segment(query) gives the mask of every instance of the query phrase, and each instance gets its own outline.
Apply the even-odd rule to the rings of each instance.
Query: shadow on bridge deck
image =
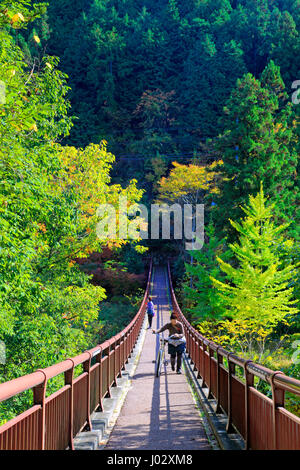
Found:
[[[151,330],[147,330],[142,352],[129,390],[119,416],[105,448],[122,450],[127,449],[172,450],[192,450],[197,449],[210,450],[211,446],[204,429],[201,418],[190,391],[185,375],[178,375],[171,370],[170,363],[164,365],[160,378],[156,378],[154,374],[155,366],[153,362],[156,357],[159,347],[159,335],[153,335]],[[153,322],[154,329],[169,321],[170,313],[167,294],[167,274],[163,268],[155,268],[154,273],[152,295],[156,313]]]

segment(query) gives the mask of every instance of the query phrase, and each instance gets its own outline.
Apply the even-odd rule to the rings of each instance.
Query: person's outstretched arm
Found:
[[[152,330],[153,334],[157,333],[161,333],[161,332],[166,330],[168,328],[168,324],[165,324],[164,326],[157,330],[153,329]]]

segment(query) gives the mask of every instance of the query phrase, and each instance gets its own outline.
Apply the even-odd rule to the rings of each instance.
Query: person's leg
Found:
[[[152,324],[152,317],[153,319],[152,315],[149,315],[148,313],[148,318],[149,328],[151,328]]]
[[[182,353],[180,352],[181,353],[177,353],[177,372],[180,371],[181,371],[182,359]]]
[[[171,365],[172,370],[175,371],[175,363],[176,355],[171,355],[170,359]]]

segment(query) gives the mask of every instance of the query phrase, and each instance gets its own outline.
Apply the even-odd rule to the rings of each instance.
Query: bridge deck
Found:
[[[170,360],[163,368],[160,378],[154,376],[155,365],[153,361],[156,357],[159,346],[159,340],[158,335],[153,335],[151,330],[147,330],[143,349],[132,382],[132,386],[129,390],[119,416],[105,449],[138,449],[161,450],[191,450],[196,449],[207,450],[211,449],[197,409],[189,389],[184,372],[181,376],[171,371]],[[157,267],[154,272],[152,295],[156,313],[152,325],[156,329],[169,320],[170,314],[167,293],[167,279],[165,270]]]

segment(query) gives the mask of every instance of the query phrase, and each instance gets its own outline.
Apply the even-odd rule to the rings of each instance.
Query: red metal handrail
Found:
[[[233,432],[238,431],[245,440],[245,449],[282,450],[300,450],[300,418],[291,413],[284,408],[285,391],[300,396],[300,381],[287,376],[282,371],[274,371],[252,361],[241,358],[202,336],[198,331],[193,328],[183,314],[177,302],[172,283],[170,266],[168,262],[168,271],[169,285],[173,310],[183,324],[187,341],[187,351],[195,370],[198,372],[198,378],[202,377],[202,387],[208,387],[208,396],[216,399],[216,412],[224,412],[227,416],[227,432]],[[268,398],[254,387],[254,377],[257,377],[271,385],[272,391],[272,399]],[[241,366],[244,371],[244,382],[235,375],[235,366]],[[228,360],[228,369],[223,365],[223,357]],[[218,358],[213,357],[215,352]]]
[[[0,450],[42,450],[47,449],[56,450],[69,448],[74,449],[73,439],[76,434],[85,427],[91,429],[90,414],[96,410],[103,410],[102,401],[105,396],[110,396],[110,388],[117,385],[117,377],[121,376],[121,372],[131,354],[138,337],[143,321],[150,288],[152,269],[152,260],[149,269],[146,290],[139,310],[136,315],[126,328],[112,338],[79,355],[22,377],[0,384],[0,403],[29,389],[33,390],[34,403],[32,407],[0,427]],[[65,385],[56,392],[46,398],[46,389],[48,380],[64,372]],[[74,380],[74,367],[83,364],[83,373]],[[91,360],[94,356],[97,362],[91,367]]]

